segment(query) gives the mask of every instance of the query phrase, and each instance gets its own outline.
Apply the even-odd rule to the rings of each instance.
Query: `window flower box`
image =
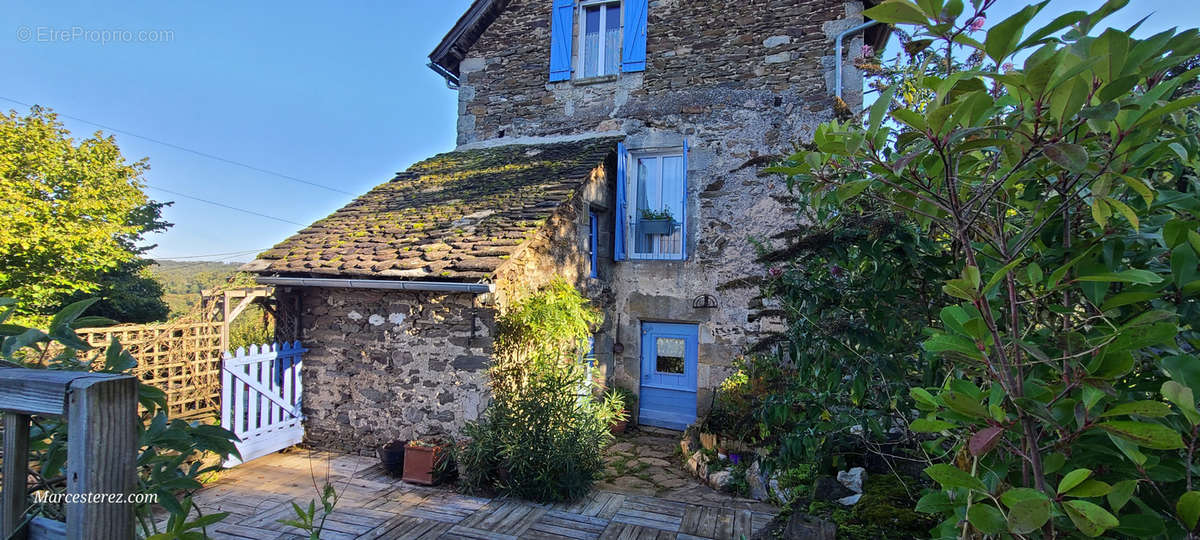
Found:
[[[639,220],[639,226],[641,234],[656,235],[668,235],[673,233],[677,224],[672,218],[660,219],[646,219],[644,218]]]

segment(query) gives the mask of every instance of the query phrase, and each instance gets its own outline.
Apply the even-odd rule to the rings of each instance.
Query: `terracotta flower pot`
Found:
[[[403,463],[403,475],[402,480],[406,482],[424,485],[432,485],[436,484],[435,469],[438,463],[444,456],[444,450],[442,446],[413,445],[411,442],[406,448]]]
[[[610,424],[610,432],[614,434],[624,433],[628,424],[628,420],[622,420],[618,421],[615,421]],[[628,410],[623,411],[624,415],[628,418]]]

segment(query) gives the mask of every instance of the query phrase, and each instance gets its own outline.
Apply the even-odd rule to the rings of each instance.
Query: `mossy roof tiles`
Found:
[[[566,202],[615,148],[617,138],[596,138],[583,140],[531,145],[515,145],[450,152],[422,161],[263,253],[242,268],[263,274],[462,281],[484,280],[538,230],[560,205]]]

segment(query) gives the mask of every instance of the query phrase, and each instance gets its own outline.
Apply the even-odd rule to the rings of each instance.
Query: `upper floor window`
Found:
[[[646,58],[648,0],[553,0],[552,11],[550,55],[550,81],[565,81],[573,78],[580,79],[645,70]]]
[[[621,2],[607,2],[598,0],[582,2],[580,12],[580,63],[582,70],[576,73],[584,78],[616,74],[620,70],[621,42]]]

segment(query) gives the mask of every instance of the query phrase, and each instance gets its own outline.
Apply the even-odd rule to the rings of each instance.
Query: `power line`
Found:
[[[307,225],[304,224],[254,211],[236,207],[217,202],[188,195],[163,188],[154,186],[147,186],[148,188],[174,195],[220,207],[274,220],[299,226],[304,227]]]
[[[169,260],[192,259],[225,256],[235,256],[250,253],[255,253],[265,251],[270,248],[262,248],[260,249],[250,249],[239,251],[225,252],[197,255],[175,256],[162,256],[154,257],[157,259]]]
[[[172,143],[133,133],[62,113],[55,113],[60,116],[105,129],[112,132],[119,133],[176,149],[182,151],[251,170],[338,193],[352,196],[356,194],[350,192],[282,173],[277,172],[189,148]],[[27,107],[32,107],[32,105],[10,98],[0,96],[0,100],[4,100]]]

